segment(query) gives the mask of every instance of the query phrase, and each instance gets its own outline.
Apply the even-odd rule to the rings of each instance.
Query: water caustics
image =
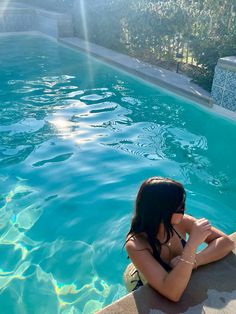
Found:
[[[26,36],[11,36],[1,39],[3,48],[0,52],[2,63],[0,94],[0,170],[0,252],[5,258],[0,261],[0,302],[6,313],[28,313],[31,308],[36,313],[92,313],[127,293],[122,283],[122,273],[127,263],[126,254],[122,250],[125,234],[128,229],[136,192],[141,181],[150,176],[159,175],[172,177],[183,182],[188,192],[187,205],[189,212],[199,217],[204,216],[226,232],[233,232],[232,221],[236,220],[234,192],[236,188],[236,166],[232,157],[236,152],[232,145],[235,141],[235,124],[212,115],[204,110],[122,73],[90,58],[88,64],[88,56],[66,49],[45,38]],[[16,48],[21,45],[21,52]]]

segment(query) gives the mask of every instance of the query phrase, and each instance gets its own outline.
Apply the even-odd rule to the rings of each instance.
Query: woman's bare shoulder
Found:
[[[142,235],[134,235],[130,234],[132,235],[128,235],[126,239],[126,243],[125,246],[127,251],[137,251],[144,250],[148,249],[149,251],[151,249],[149,244],[148,243],[147,239]]]

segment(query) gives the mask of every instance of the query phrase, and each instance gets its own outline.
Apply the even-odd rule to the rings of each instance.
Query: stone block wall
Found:
[[[214,103],[227,109],[234,111],[236,111],[236,56],[220,58],[215,69],[214,79],[213,82],[211,96]]]
[[[61,37],[69,37],[73,36],[73,27],[72,16],[69,14],[60,13],[56,12],[43,10],[36,7],[27,7],[27,5],[18,3],[11,3],[11,7],[1,6],[0,2],[0,33],[9,32],[35,31],[39,31],[45,34],[56,38]]]
[[[32,10],[28,9],[23,9],[17,8],[15,9],[5,9],[4,11],[0,9],[0,32],[9,32],[24,31],[28,31],[35,30],[36,28],[36,23],[35,14]]]

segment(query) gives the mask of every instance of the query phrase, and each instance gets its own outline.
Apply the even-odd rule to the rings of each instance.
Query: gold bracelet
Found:
[[[188,264],[195,265],[195,262],[191,262],[184,259],[180,257],[179,260]]]
[[[183,253],[182,256],[183,258],[185,254],[186,255],[187,255],[187,257],[191,258],[195,258],[196,254],[192,255],[191,253],[190,255],[188,254]]]

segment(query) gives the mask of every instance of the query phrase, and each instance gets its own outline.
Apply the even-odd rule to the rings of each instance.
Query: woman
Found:
[[[186,193],[182,185],[174,180],[158,177],[152,177],[143,182],[139,190],[136,200],[135,212],[131,223],[131,227],[127,235],[125,246],[128,254],[133,263],[128,266],[125,273],[127,286],[133,285],[132,290],[136,289],[143,284],[147,283],[164,296],[175,302],[179,301],[190,279],[191,275],[193,269],[220,259],[227,255],[234,247],[234,242],[226,235],[222,232],[211,226],[206,218],[196,219],[188,215],[184,214]],[[202,242],[206,242],[208,245],[202,252],[196,253],[197,248]],[[186,242],[186,234],[190,235]]]

